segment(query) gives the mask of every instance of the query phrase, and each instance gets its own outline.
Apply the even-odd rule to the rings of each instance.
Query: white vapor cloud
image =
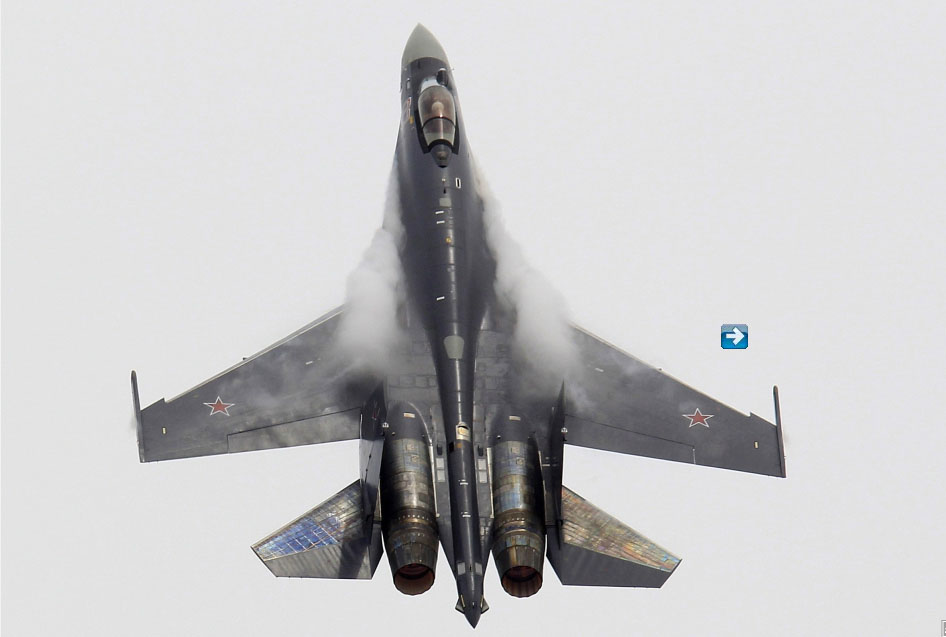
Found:
[[[389,371],[394,347],[402,335],[397,320],[398,305],[403,302],[403,272],[399,256],[399,248],[404,232],[400,217],[399,193],[395,165],[392,169],[386,196],[383,225],[375,233],[359,264],[347,277],[345,306],[336,338],[337,351],[347,366],[359,372],[382,375]]]
[[[545,276],[528,264],[520,246],[507,232],[501,218],[498,202],[489,190],[480,171],[475,169],[477,187],[484,204],[484,218],[487,240],[496,261],[495,293],[503,310],[510,311],[514,317],[513,346],[517,365],[533,382],[521,389],[538,391],[544,396],[557,391],[563,379],[578,363],[577,348],[570,335],[567,305],[564,298]]]

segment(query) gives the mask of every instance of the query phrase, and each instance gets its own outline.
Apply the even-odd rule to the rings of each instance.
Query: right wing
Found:
[[[132,372],[133,397],[136,413],[140,461],[144,462],[310,444],[359,438],[361,409],[372,389],[372,381],[346,373],[343,364],[329,354],[342,311],[339,307],[270,347],[169,401],[163,399],[142,410],[139,405],[136,375]]]
[[[575,326],[572,333],[584,367],[566,382],[568,397],[565,407],[565,439],[568,444],[623,453],[781,477],[785,477],[784,451],[776,392],[776,425],[754,414],[744,415]]]

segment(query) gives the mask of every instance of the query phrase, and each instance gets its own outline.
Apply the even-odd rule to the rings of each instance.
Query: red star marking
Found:
[[[228,409],[236,403],[224,403],[218,395],[214,403],[202,403],[206,406],[210,407],[211,411],[209,415],[213,415],[217,413],[222,413],[227,416],[229,416]]]
[[[690,420],[689,428],[699,424],[708,428],[709,426],[706,420],[715,416],[707,414],[702,414],[698,407],[693,414],[684,414],[682,415]]]

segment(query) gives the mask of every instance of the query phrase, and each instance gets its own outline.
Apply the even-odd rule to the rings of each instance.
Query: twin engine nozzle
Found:
[[[439,542],[430,448],[422,419],[409,408],[388,411],[389,433],[385,440],[381,466],[380,489],[382,530],[395,587],[404,594],[415,595],[426,592],[434,583]],[[492,552],[505,592],[516,597],[530,597],[542,587],[545,548],[545,530],[543,520],[543,494],[536,447],[528,440],[503,440],[491,448],[494,525]]]

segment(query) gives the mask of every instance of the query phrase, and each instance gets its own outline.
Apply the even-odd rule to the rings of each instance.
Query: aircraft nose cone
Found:
[[[433,34],[421,24],[418,23],[408,40],[402,56],[402,67],[406,67],[412,62],[418,59],[425,58],[435,58],[447,63],[447,59],[446,54],[442,47]]]

